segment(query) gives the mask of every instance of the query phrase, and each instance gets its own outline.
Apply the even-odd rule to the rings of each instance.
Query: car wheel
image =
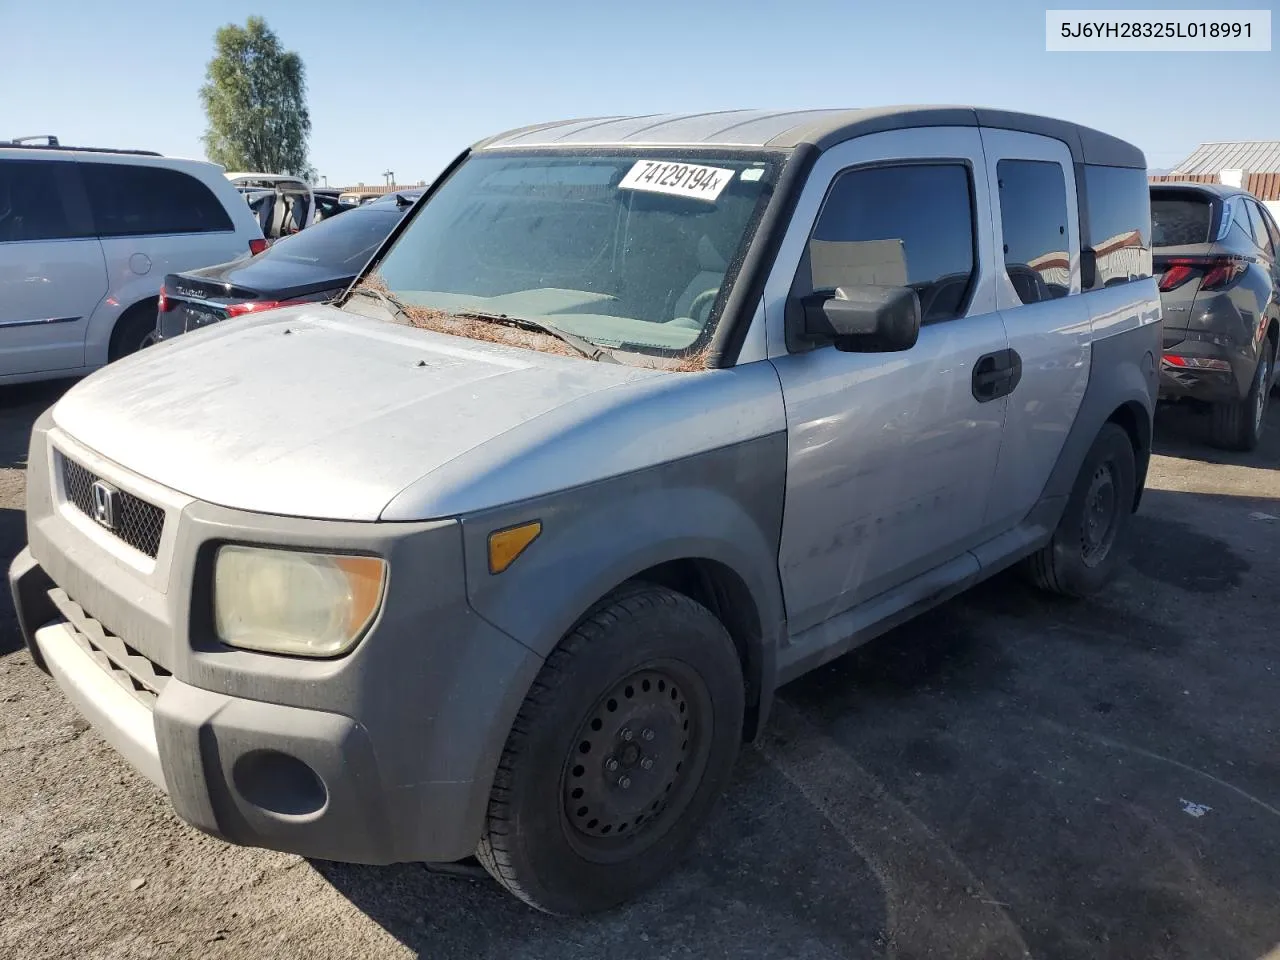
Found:
[[[566,915],[599,911],[630,899],[666,874],[678,860],[729,778],[742,736],[744,697],[740,664],[731,638],[712,612],[689,598],[660,586],[645,585],[612,595],[597,605],[549,656],[517,716],[499,764],[477,857],[507,890],[541,911]]]
[[[1216,404],[1212,407],[1210,439],[1214,445],[1230,450],[1251,451],[1257,447],[1263,430],[1266,408],[1270,393],[1269,387],[1274,359],[1272,346],[1268,343],[1264,348],[1248,392],[1243,400],[1228,403]]]
[[[108,353],[108,361],[113,362],[155,343],[156,319],[156,306],[154,302],[145,302],[135,306],[125,313],[117,322],[110,341]]]
[[[1026,568],[1036,585],[1047,591],[1069,596],[1083,596],[1097,591],[1109,580],[1117,560],[1116,545],[1132,513],[1135,500],[1136,473],[1134,448],[1128,434],[1118,424],[1106,423],[1086,456],[1052,540],[1026,561]]]

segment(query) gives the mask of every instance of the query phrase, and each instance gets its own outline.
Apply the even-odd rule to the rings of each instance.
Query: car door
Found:
[[[107,280],[102,248],[93,232],[75,164],[68,159],[0,159],[0,378],[78,370],[84,364],[84,340],[89,318],[106,292]]]
[[[1009,397],[1001,456],[995,474],[987,519],[995,527],[1009,529],[1024,519],[1041,496],[1081,404],[1089,376],[1091,326],[1089,309],[1080,296],[1078,208],[1073,160],[1068,145],[1055,139],[1006,130],[982,129],[987,178],[992,187],[992,219],[999,263],[995,286],[996,303],[1014,362],[1021,372],[1016,390]]]
[[[975,372],[982,364],[997,365],[1007,345],[991,287],[990,215],[980,139],[976,128],[930,128],[887,132],[863,137],[825,151],[811,172],[765,290],[768,350],[780,380],[787,415],[788,461],[779,566],[791,633],[805,630],[957,556],[986,537],[983,524],[999,452],[1006,403],[998,371],[975,388]],[[864,283],[911,285],[920,294],[924,323],[916,346],[902,353],[856,353],[795,342],[796,301],[809,293]]]

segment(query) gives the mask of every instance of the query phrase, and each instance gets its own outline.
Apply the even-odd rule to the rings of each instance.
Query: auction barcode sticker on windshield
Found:
[[[648,160],[639,160],[619,183],[618,188],[653,192],[694,198],[710,202],[714,202],[735,174],[733,170],[685,163]]]

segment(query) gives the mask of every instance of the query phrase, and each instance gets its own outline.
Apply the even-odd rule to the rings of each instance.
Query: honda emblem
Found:
[[[118,489],[103,481],[99,480],[92,483],[93,518],[97,523],[109,530],[115,530],[117,521],[116,510],[119,493]]]

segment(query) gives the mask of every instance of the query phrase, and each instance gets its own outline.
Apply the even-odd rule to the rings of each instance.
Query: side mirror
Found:
[[[917,341],[921,324],[921,309],[918,294],[909,287],[862,285],[837,288],[832,297],[822,292],[803,299],[805,335],[810,338],[834,340],[837,349],[861,352],[894,352],[909,350]]]

